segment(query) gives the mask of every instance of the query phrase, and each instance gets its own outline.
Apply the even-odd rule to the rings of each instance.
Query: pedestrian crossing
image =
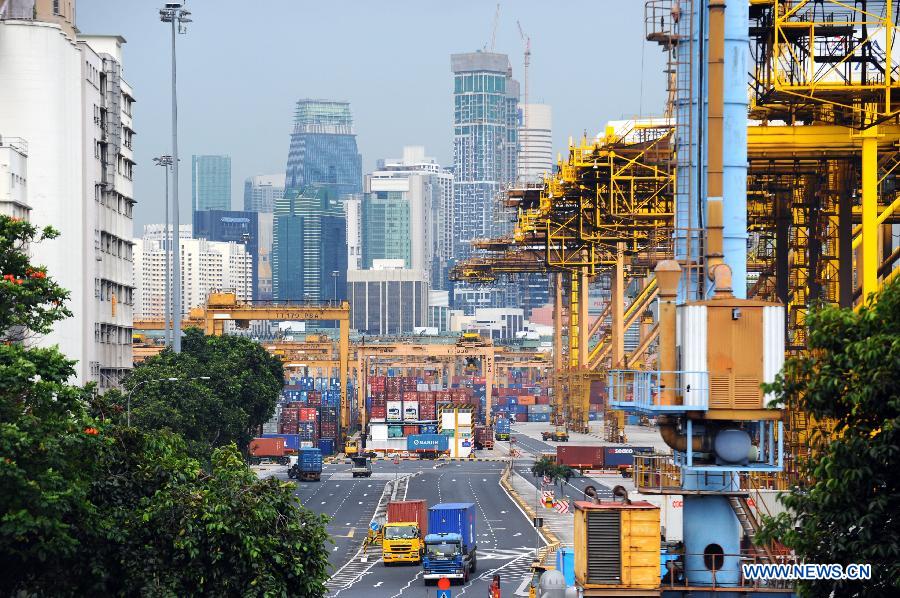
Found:
[[[503,549],[491,551],[478,550],[479,569],[483,571],[478,578],[483,581],[490,582],[495,575],[500,575],[502,587],[506,587],[519,589],[524,586],[531,577],[531,566],[534,559],[535,552],[533,548],[522,547],[515,549]],[[522,594],[514,591],[513,595],[528,596],[528,593]]]

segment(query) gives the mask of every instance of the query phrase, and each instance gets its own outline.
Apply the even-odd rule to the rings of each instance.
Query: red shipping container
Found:
[[[423,500],[411,500],[407,501],[392,501],[388,503],[387,512],[387,523],[410,522],[414,522],[418,523],[421,533],[422,539],[427,533],[427,527],[428,523],[427,512],[427,501]]]
[[[517,413],[515,414],[516,418],[516,422],[527,422],[528,417],[527,413]]]
[[[403,435],[406,436],[414,435],[418,434],[419,429],[418,425],[403,425]]]
[[[535,404],[542,405],[549,404],[550,400],[549,396],[541,395],[539,395],[535,397]]]
[[[281,421],[297,421],[299,418],[299,414],[300,408],[286,408],[281,410]]]
[[[279,427],[279,434],[297,434],[299,430],[298,422],[288,422],[286,423],[281,423]]]
[[[256,438],[251,441],[249,447],[249,451],[252,456],[259,457],[281,457],[285,455],[285,438],[275,437],[273,438]]]
[[[386,406],[377,406],[373,405],[371,409],[370,414],[371,418],[378,419],[386,419]]]
[[[317,412],[316,408],[301,408],[300,413],[299,420],[306,422],[313,422],[316,420]]]
[[[557,462],[562,465],[586,469],[601,469],[604,465],[604,447],[596,446],[557,445]]]

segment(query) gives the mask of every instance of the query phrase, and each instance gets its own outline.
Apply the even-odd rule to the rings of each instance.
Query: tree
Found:
[[[900,447],[900,282],[887,285],[874,301],[855,313],[849,309],[823,308],[812,310],[808,316],[808,353],[788,360],[779,376],[766,390],[776,392],[776,406],[798,406],[818,421],[834,422],[833,433],[819,437],[811,457],[800,464],[809,484],[794,488],[779,498],[789,511],[766,520],[760,543],[776,539],[794,550],[801,560],[809,563],[872,564],[872,579],[867,581],[828,581],[802,582],[800,590],[807,595],[865,596],[897,595],[900,589],[900,478],[897,474]]]
[[[208,337],[193,328],[186,331],[181,354],[165,351],[136,367],[125,386],[134,390],[131,398],[132,422],[144,429],[151,430],[169,429],[185,437],[194,456],[209,455],[212,448],[235,443],[244,451],[258,428],[271,417],[283,385],[283,365],[257,343],[245,338],[232,336]],[[178,382],[152,382],[167,378],[181,378]],[[115,399],[124,405],[124,396]],[[195,380],[202,375],[210,380]]]
[[[0,342],[0,549],[0,595],[152,595],[156,596],[211,595],[324,595],[327,566],[325,519],[299,506],[291,484],[272,479],[260,480],[247,468],[233,444],[203,457],[208,470],[188,454],[186,443],[178,434],[121,426],[122,405],[96,393],[94,387],[78,387],[66,383],[74,374],[73,364],[53,348],[29,348],[23,343]],[[68,311],[60,304],[66,293],[44,275],[39,284],[11,282],[0,287],[0,335],[23,338],[37,331],[45,332]],[[20,272],[43,271],[31,265],[23,249],[40,238],[34,228],[0,215],[0,264],[13,264]],[[6,291],[12,287],[20,305],[13,305]]]

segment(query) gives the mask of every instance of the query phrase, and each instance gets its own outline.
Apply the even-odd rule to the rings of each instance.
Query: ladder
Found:
[[[752,541],[761,526],[750,508],[746,497],[742,496],[729,496],[728,499],[731,506],[745,535]],[[760,559],[760,560],[771,563],[775,562],[775,558],[771,551],[769,546],[757,546],[754,544],[752,549]]]

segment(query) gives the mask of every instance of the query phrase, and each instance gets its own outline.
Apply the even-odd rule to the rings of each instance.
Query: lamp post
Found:
[[[176,32],[182,34],[186,32],[185,24],[191,22],[189,11],[185,10],[183,2],[167,2],[159,12],[161,21],[165,23],[171,23],[171,46],[172,68],[171,78],[172,104],[172,132],[173,202],[173,227],[177,241],[173,246],[173,339],[172,348],[177,353],[181,353],[181,330],[182,308],[181,282],[180,246],[179,231],[180,227],[178,190],[179,184],[179,165],[177,137],[177,99]]]
[[[340,272],[336,270],[331,271],[331,275],[333,279],[333,298],[336,303],[337,301],[337,296],[336,287],[337,279],[340,274]]]
[[[165,253],[165,271],[164,276],[165,280],[164,301],[164,346],[171,346],[171,339],[170,332],[171,324],[170,320],[171,312],[170,276],[171,274],[170,253],[171,249],[169,229],[169,169],[172,164],[172,156],[167,155],[163,155],[152,159],[156,165],[164,167],[165,177],[165,214],[164,221],[163,246]]]
[[[171,377],[156,379],[142,380],[129,390],[126,396],[126,423],[129,428],[130,426],[130,403],[132,394],[141,386],[147,383],[156,382],[174,382],[181,381],[204,380],[210,380],[210,376],[198,376],[200,377],[186,378]]]

